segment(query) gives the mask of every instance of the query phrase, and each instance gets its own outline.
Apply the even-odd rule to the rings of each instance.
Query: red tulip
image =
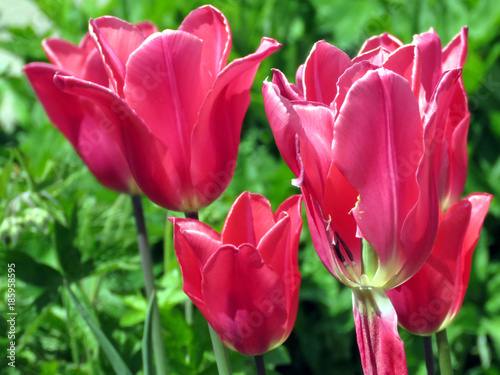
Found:
[[[193,11],[184,20],[178,30],[168,30],[145,37],[137,27],[115,18],[105,17],[90,21],[90,33],[103,61],[109,83],[92,83],[63,71],[55,76],[55,83],[65,93],[74,94],[77,98],[89,100],[120,124],[124,153],[136,182],[145,195],[160,206],[177,211],[194,212],[211,203],[225,190],[234,172],[243,118],[250,102],[250,89],[260,62],[281,47],[274,39],[264,38],[256,52],[226,65],[231,45],[230,27],[223,14],[212,6],[204,6]]]
[[[476,193],[469,196],[456,203],[442,216],[435,244],[429,257],[424,265],[415,275],[402,285],[386,292],[391,300],[397,312],[399,324],[411,333],[423,335],[429,335],[445,329],[457,315],[462,304],[469,280],[472,256],[484,219],[489,207],[492,196],[488,194]]]
[[[465,144],[459,135],[467,128],[469,117],[461,78],[466,28],[442,51],[438,35],[432,31],[416,36],[412,44],[404,45],[397,39],[387,34],[371,38],[365,42],[359,54],[352,60],[341,50],[323,41],[316,43],[305,63],[297,70],[297,84],[290,84],[281,72],[275,71],[272,83],[265,82],[263,90],[267,115],[281,154],[297,178],[294,183],[302,188],[313,242],[317,252],[327,269],[342,282],[353,289],[354,309],[358,338],[365,373],[406,373],[406,365],[403,345],[397,333],[397,316],[384,291],[398,286],[417,272],[427,259],[435,239],[439,219],[438,198],[454,200],[465,179],[464,162]],[[454,166],[452,173],[446,167],[451,161]]]
[[[92,36],[86,33],[78,47],[59,38],[50,38],[43,41],[42,45],[51,63],[31,63],[23,68],[38,98],[42,104],[50,119],[71,143],[82,159],[101,184],[113,190],[128,193],[137,193],[139,190],[133,178],[123,153],[121,143],[121,119],[114,115],[110,116],[107,110],[96,105],[82,97],[71,95],[61,90],[53,81],[56,74],[74,77],[81,80],[87,85],[96,85],[108,87],[109,83],[107,72],[108,68],[106,63],[102,58]],[[127,24],[137,35],[137,39],[142,41],[157,30],[155,26],[149,23],[141,23],[134,26]],[[109,23],[125,24],[125,22],[112,17],[103,17],[90,23],[100,23],[104,24]]]
[[[283,343],[292,331],[297,312],[300,281],[297,254],[302,224],[301,213],[301,196],[293,196],[280,205],[273,215],[269,202],[262,196],[245,192],[234,203],[226,219],[221,235],[206,225],[196,220],[173,218],[175,251],[180,265],[184,281],[183,289],[202,313],[227,346],[245,355],[259,355],[275,348]]]

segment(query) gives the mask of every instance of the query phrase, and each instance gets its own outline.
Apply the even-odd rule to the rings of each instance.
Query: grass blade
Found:
[[[76,309],[88,326],[98,341],[100,346],[110,362],[114,370],[117,375],[133,375],[129,369],[117,351],[112,344],[94,321],[84,305],[80,303],[69,286],[67,285],[68,294]]]

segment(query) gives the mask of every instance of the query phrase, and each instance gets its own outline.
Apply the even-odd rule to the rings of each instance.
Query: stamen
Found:
[[[343,247],[347,255],[351,261],[352,262],[354,262],[354,259],[352,254],[347,245],[340,236],[337,231],[334,231],[334,233],[337,239],[339,240]]]
[[[360,269],[357,266],[352,253],[345,242],[341,237],[337,231],[334,231],[334,239],[332,243],[335,253],[338,258],[342,263],[348,275],[350,276],[351,280],[359,284],[361,283],[360,275],[361,275]],[[345,257],[344,257],[340,248],[341,244],[350,261],[346,261]]]
[[[340,243],[338,241],[335,243],[333,243],[333,245],[335,252],[337,256],[343,264],[344,262],[345,264],[345,259],[340,250]]]

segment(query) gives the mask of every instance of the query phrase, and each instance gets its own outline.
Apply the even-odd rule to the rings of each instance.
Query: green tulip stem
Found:
[[[226,348],[223,344],[220,338],[213,328],[208,324],[210,335],[215,356],[219,375],[232,375],[230,364]]]
[[[428,375],[435,375],[434,359],[432,345],[432,336],[422,336],[424,349],[427,374]]]
[[[193,321],[193,304],[192,302],[189,298],[185,303],[185,319],[188,325],[192,325]],[[185,217],[190,219],[199,220],[199,216],[198,212],[185,212]]]
[[[190,219],[199,220],[199,216],[198,212],[185,212],[185,217]]]
[[[257,372],[257,375],[266,375],[266,371],[265,367],[264,358],[262,354],[260,355],[258,355],[254,356],[254,359]]]
[[[219,375],[230,375],[232,374],[229,360],[226,348],[223,344],[220,338],[213,328],[208,324],[210,335],[218,369]],[[188,323],[192,320],[192,301],[188,299],[185,311],[186,319]],[[199,216],[198,212],[185,212],[185,217],[190,219],[199,220]]]
[[[142,195],[135,194],[131,196],[132,200],[133,210],[136,224],[139,250],[146,292],[147,301],[149,300],[154,290],[156,290],[153,271],[153,263],[149,246],[142,204]],[[156,369],[157,375],[168,375],[167,364],[167,359],[162,334],[160,312],[157,304],[155,304],[152,319],[152,338]]]
[[[164,252],[164,260],[163,265],[165,273],[171,271],[171,270],[177,262],[173,263],[172,260],[175,256],[173,255],[174,251],[173,238],[173,227],[172,223],[168,220],[169,214],[169,210],[167,213],[165,222],[164,237],[164,244],[163,248]]]
[[[451,353],[447,337],[445,329],[435,334],[438,348],[438,354],[440,370],[441,375],[453,375],[453,370],[451,360]]]

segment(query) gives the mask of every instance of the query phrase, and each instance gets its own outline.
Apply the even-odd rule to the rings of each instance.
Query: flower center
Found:
[[[378,269],[378,257],[373,247],[363,238],[361,242],[361,251],[362,255],[361,268],[356,262],[352,253],[347,245],[337,231],[334,231],[332,243],[333,249],[337,257],[343,265],[346,272],[346,276],[353,282],[357,283],[360,287],[369,287]]]
[[[333,240],[332,242],[333,248],[337,257],[342,263],[351,280],[356,283],[361,285],[361,279],[362,273],[360,268],[355,261],[352,253],[345,242],[341,237],[337,231],[334,231]],[[343,252],[346,254],[348,259],[347,260],[343,254]]]

